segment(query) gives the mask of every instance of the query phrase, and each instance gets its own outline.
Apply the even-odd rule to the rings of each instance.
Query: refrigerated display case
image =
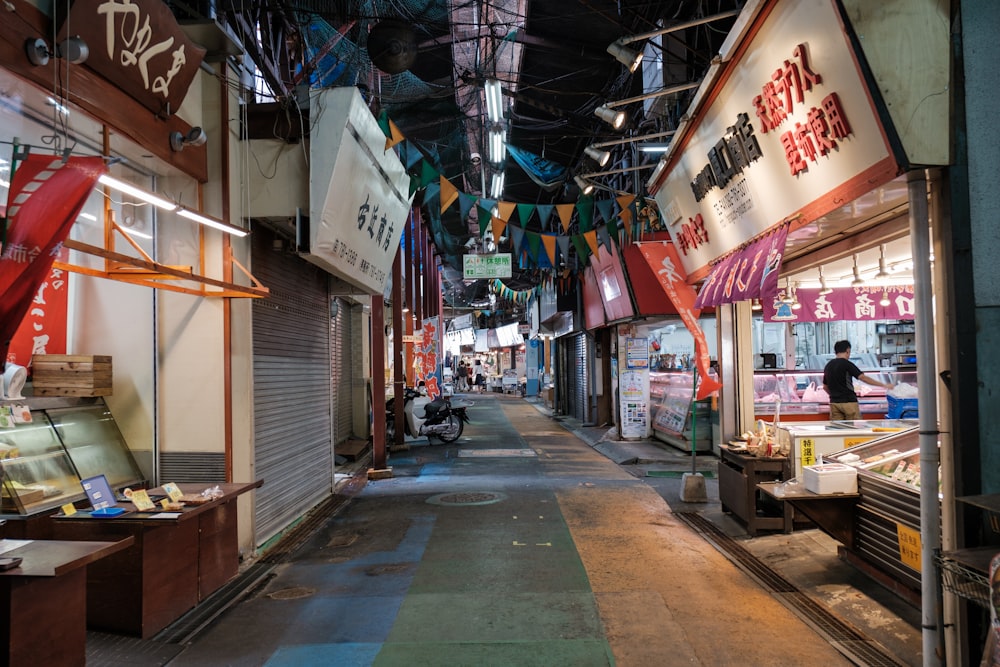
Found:
[[[687,451],[691,451],[693,441],[695,451],[711,451],[713,446],[711,400],[693,401],[693,373],[681,371],[675,372],[650,372],[650,383],[651,423],[653,434],[657,439]]]
[[[857,468],[858,490],[860,497],[855,510],[853,543],[849,548],[850,554],[860,561],[908,588],[911,593],[919,594],[921,582],[920,542],[920,465],[919,434],[917,429],[909,429],[898,433],[835,453],[822,455],[823,461],[846,464]],[[931,491],[940,495],[939,488]]]
[[[28,407],[28,415],[21,417],[8,428],[0,429],[0,468],[2,492],[2,513],[20,516],[39,514],[85,498],[80,480],[103,473],[114,488],[143,484],[143,476],[103,398],[35,398],[15,402]]]
[[[755,419],[773,420],[777,412],[781,419],[789,418],[795,421],[825,421],[829,419],[829,399],[822,390],[823,370],[786,371],[782,370],[756,370],[754,374],[754,407]],[[856,381],[855,386],[863,419],[881,419],[886,417],[889,411],[889,402],[885,389]],[[896,385],[903,383],[916,387],[916,372],[881,368],[877,370],[861,369],[871,377]]]
[[[904,419],[898,420],[878,419],[875,420],[786,422],[782,420],[775,427],[776,440],[782,451],[790,451],[792,477],[801,477],[803,467],[819,463],[822,456],[836,453],[855,446],[889,436],[907,430],[916,428],[918,424],[917,420]]]

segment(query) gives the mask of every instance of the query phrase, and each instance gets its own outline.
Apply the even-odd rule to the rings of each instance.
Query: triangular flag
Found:
[[[515,209],[516,203],[500,201],[497,205],[498,213],[498,217],[502,219],[505,223],[509,222],[510,217]]]
[[[635,195],[628,194],[624,195],[621,195],[616,198],[616,200],[620,208],[623,212],[628,209],[635,200],[636,199]]]
[[[527,204],[517,203],[517,208],[520,226],[525,229],[535,208],[535,204]]]
[[[491,212],[491,216],[494,208],[495,208],[497,203],[496,200],[492,200],[483,198],[480,198],[479,202],[479,206],[486,208]]]
[[[482,205],[477,205],[478,221],[480,236],[484,236],[487,228],[491,221],[492,220],[491,209],[484,208]]]
[[[423,187],[437,179],[440,175],[440,174],[429,161],[425,159],[422,163],[420,181],[422,187]]]
[[[384,150],[388,150],[403,141],[405,138],[394,122],[390,119],[386,119],[388,120],[389,133],[388,131]]]
[[[499,217],[493,217],[492,222],[492,229],[495,242],[499,243],[507,226],[507,221]]]
[[[390,136],[391,132],[389,125],[390,122],[387,111],[383,109],[379,114],[376,119],[377,123],[385,136],[388,137]]]
[[[573,204],[561,204],[555,206],[561,222],[562,226],[564,232],[568,232],[572,219],[572,215],[575,205]]]
[[[602,226],[596,230],[597,235],[600,244],[605,246],[608,249],[609,253],[613,253],[614,251],[610,235],[609,235],[607,226]]]
[[[441,211],[443,212],[447,210],[450,206],[458,197],[458,190],[447,178],[442,175],[439,179],[441,196]]]
[[[547,229],[548,227],[551,216],[555,208],[553,205],[536,205],[542,229]]]
[[[596,230],[591,230],[586,232],[582,235],[585,239],[587,244],[595,256],[598,255],[599,249],[597,238],[597,234]]]
[[[599,199],[594,203],[604,223],[610,223],[614,217],[613,213],[614,199]]]
[[[524,232],[527,238],[529,254],[530,258],[537,264],[540,250],[540,244],[541,242],[540,235],[533,232]]]
[[[404,164],[407,170],[412,169],[416,163],[424,157],[417,145],[407,139],[404,145],[405,159]]]
[[[460,216],[463,221],[467,220],[472,209],[476,205],[478,198],[474,195],[473,195],[459,191],[459,196]]]
[[[556,239],[559,250],[564,260],[564,261],[568,262],[570,255],[569,249],[570,243],[570,237],[566,236],[558,236]]]
[[[621,243],[620,236],[620,229],[616,220],[612,219],[607,226],[609,232],[614,243],[619,244]]]
[[[556,236],[551,234],[542,234],[541,239],[552,266],[556,266]]]
[[[584,241],[583,235],[572,235],[570,238],[577,251],[577,255],[578,259],[583,260],[583,264],[586,264],[586,259],[589,255],[590,251],[585,240]]]
[[[581,232],[587,232],[593,230],[593,217],[594,201],[591,196],[580,196],[576,205],[579,217],[579,228]]]
[[[633,240],[632,231],[632,211],[630,207],[623,207],[619,214],[619,216],[624,226],[626,237],[629,241]]]
[[[511,241],[511,251],[516,255],[520,252],[523,241],[524,231],[517,227],[511,226],[509,229]]]

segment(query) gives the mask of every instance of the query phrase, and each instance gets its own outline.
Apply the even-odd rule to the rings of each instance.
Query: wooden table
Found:
[[[720,500],[724,511],[730,512],[746,523],[748,535],[755,536],[759,530],[780,530],[786,533],[792,532],[795,518],[792,507],[788,505],[781,505],[781,516],[766,516],[758,505],[758,485],[763,482],[784,481],[790,477],[791,462],[788,457],[762,457],[740,452],[725,444],[720,445],[721,459],[718,467]]]
[[[1,557],[19,557],[23,559],[20,567],[0,572],[0,600],[5,620],[0,627],[0,641],[6,648],[0,656],[0,665],[83,666],[86,660],[87,566],[128,548],[133,543],[130,537],[114,542],[94,541],[0,540]]]
[[[133,538],[134,544],[129,548],[89,568],[87,575],[87,624],[89,628],[149,638],[178,618],[238,574],[239,554],[236,497],[263,485],[259,482],[220,484],[178,484],[184,494],[199,493],[208,487],[219,486],[223,493],[221,497],[206,504],[185,506],[180,512],[136,512],[130,503],[118,504],[130,512],[113,518],[94,518],[87,513],[53,517],[54,534],[61,539],[85,540]],[[177,515],[163,519],[162,514]]]
[[[787,507],[793,507],[807,517],[819,528],[849,549],[853,550],[855,545],[855,528],[856,506],[860,498],[859,493],[817,494],[802,488],[792,491],[783,488],[780,495],[776,492],[776,488],[780,483],[773,482],[769,483],[758,483],[757,488],[763,493],[783,503]]]

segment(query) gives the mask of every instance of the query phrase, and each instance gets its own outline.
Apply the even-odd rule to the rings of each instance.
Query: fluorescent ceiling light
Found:
[[[502,91],[500,82],[495,79],[487,79],[484,86],[488,120],[493,123],[499,123],[503,117],[503,112]]]
[[[177,205],[167,200],[117,179],[105,174],[99,178],[99,182],[108,187],[113,188],[121,192],[168,211],[173,211],[177,209]]]
[[[504,186],[505,178],[504,172],[493,173],[491,187],[491,198],[498,199],[502,196]]]
[[[179,215],[204,225],[233,235],[239,237],[243,237],[247,235],[247,231],[213,218],[211,218],[199,213],[182,207],[175,212]]]
[[[132,229],[124,227],[120,228],[122,232],[131,236],[147,239],[152,239],[153,237],[149,234]]]
[[[491,130],[489,134],[490,160],[494,163],[498,163],[502,162],[505,156],[505,150],[506,132],[501,130]]]
[[[605,104],[598,107],[594,112],[597,117],[609,124],[615,129],[621,129],[625,122],[626,116],[624,112],[620,111],[615,111]]]
[[[640,152],[653,153],[662,153],[667,151],[670,145],[669,143],[659,142],[649,142],[647,143],[637,144],[637,148]]]

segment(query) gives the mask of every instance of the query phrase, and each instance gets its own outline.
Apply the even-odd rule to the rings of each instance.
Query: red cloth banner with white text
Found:
[[[700,290],[695,305],[699,308],[711,307],[756,298],[767,299],[777,292],[778,278],[789,225],[785,224],[777,229],[771,231],[745,246],[731,253],[715,265]]]
[[[797,289],[794,294],[801,308],[792,308],[791,304],[781,300],[782,292],[762,302],[764,321],[818,322],[844,320],[911,320],[915,318],[915,302],[913,285],[894,285],[880,286],[874,282],[862,286],[833,288],[829,294],[821,295],[819,289]]]
[[[439,318],[436,316],[429,319],[424,319],[419,333],[420,339],[414,348],[414,386],[418,386],[421,380],[425,383],[427,394],[432,400],[442,393],[438,382],[437,369],[439,357],[438,332],[438,326]]]
[[[62,269],[53,267],[46,279],[37,290],[30,308],[10,342],[6,360],[22,366],[29,367],[33,354],[65,354],[67,350],[67,317],[68,311],[69,273]],[[69,251],[63,247],[55,260],[66,263]]]
[[[679,256],[674,245],[666,242],[638,243],[642,255],[658,278],[660,284],[695,340],[695,361],[700,380],[696,395],[697,400],[704,399],[720,389],[722,385],[709,374],[710,360],[706,338],[698,323],[699,310],[694,307],[696,296],[694,289],[686,282]]]
[[[61,157],[29,154],[13,174],[8,196],[7,215],[8,230],[5,244],[0,252],[0,359],[6,360],[10,342],[25,316],[31,308],[40,287],[49,275],[49,270],[80,211],[89,197],[98,178],[108,170],[102,157],[71,157],[64,161]]]

